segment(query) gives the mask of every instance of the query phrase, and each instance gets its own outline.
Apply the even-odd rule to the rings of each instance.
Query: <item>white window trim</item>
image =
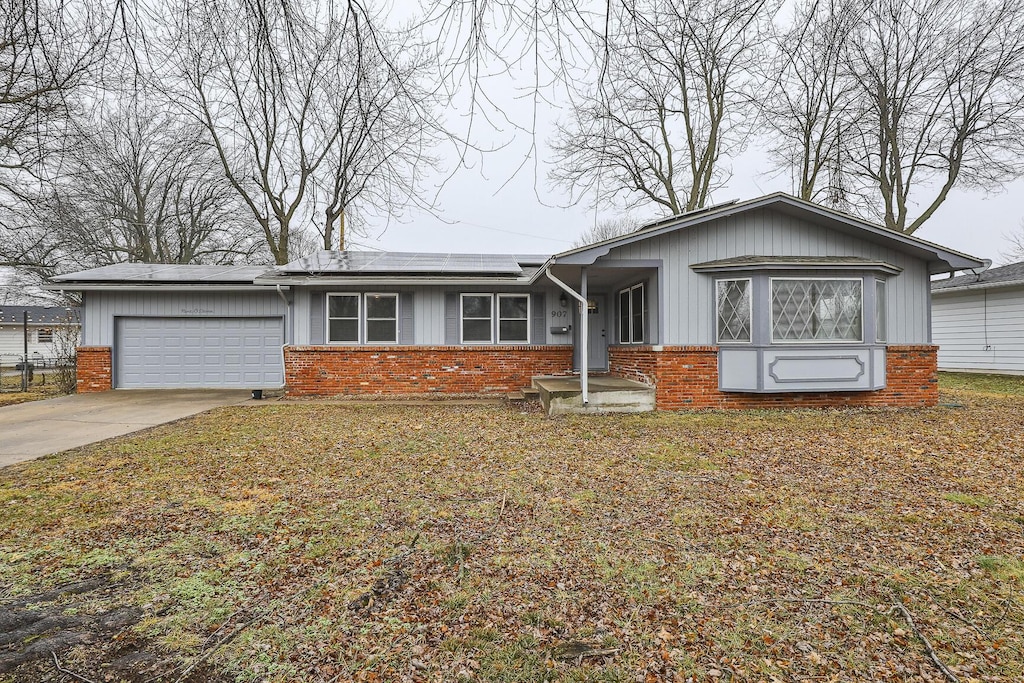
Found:
[[[496,324],[498,344],[530,344],[532,312],[532,298],[529,293],[520,294],[508,293],[500,293],[496,295],[496,300],[492,307]],[[527,311],[525,320],[526,326],[526,340],[504,340],[501,336],[501,324],[502,320],[516,321],[523,320],[519,318],[501,318],[500,307],[502,298],[525,298],[527,302]]]
[[[460,344],[465,345],[479,345],[494,344],[495,332],[494,334],[495,318],[496,314],[494,302],[494,295],[491,293],[473,293],[460,293],[458,316],[459,322],[459,332]],[[465,297],[488,297],[491,301],[491,314],[489,320],[489,338],[485,341],[480,340],[466,341],[464,337],[464,319],[465,321],[463,301]],[[483,320],[483,318],[471,318],[471,320]]]
[[[620,345],[643,345],[647,326],[644,320],[644,313],[641,309],[641,333],[638,340],[636,341],[633,326],[633,291],[638,289],[644,290],[642,296],[642,301],[646,304],[647,300],[644,281],[617,291],[617,304],[621,307],[621,295],[628,291],[629,310],[628,314],[629,340],[618,339]],[[619,309],[616,325],[621,334],[621,325],[622,311]]]
[[[327,345],[357,345],[360,343],[362,328],[361,322],[362,318],[363,308],[362,296],[358,293],[354,292],[328,292],[325,298],[325,324],[324,337]],[[332,319],[343,320],[350,320],[353,318],[332,318],[330,315],[330,302],[332,297],[350,297],[355,298],[357,305],[357,310],[355,319],[357,324],[357,333],[355,341],[333,341],[330,337],[330,324]]]
[[[877,277],[874,279],[875,285],[874,310],[875,330],[875,344],[887,344],[888,330],[888,306],[887,302],[888,296],[888,284],[887,280]],[[879,333],[879,296],[878,298],[879,285],[882,285],[883,295],[886,300],[883,300],[882,321],[885,328],[885,334],[880,336]]]
[[[769,287],[768,291],[769,305],[767,313],[769,317],[768,322],[770,330],[771,343],[781,345],[839,345],[864,344],[864,331],[865,327],[864,320],[865,313],[864,286],[863,278],[853,277],[769,277]],[[860,315],[860,337],[855,340],[823,340],[817,339],[779,340],[775,339],[775,330],[773,305],[774,297],[774,281],[850,281],[859,283],[861,308]]]
[[[716,332],[716,344],[750,345],[753,341],[754,332],[753,321],[753,303],[752,299],[753,289],[753,278],[748,277],[744,278],[723,278],[715,280],[714,328]],[[718,301],[718,288],[720,283],[731,282],[741,282],[743,281],[747,282],[746,294],[748,302],[748,331],[751,338],[747,340],[724,340],[720,339]]]
[[[398,293],[392,292],[367,292],[363,294],[363,301],[364,305],[361,311],[361,323],[360,327],[362,332],[361,338],[366,345],[379,345],[398,344],[400,336],[399,324],[401,319],[400,308],[400,297]],[[377,321],[392,320],[392,318],[369,318],[368,311],[367,298],[374,297],[392,297],[395,301],[395,312],[394,323],[395,336],[393,341],[368,340],[369,328],[369,322],[373,320]]]

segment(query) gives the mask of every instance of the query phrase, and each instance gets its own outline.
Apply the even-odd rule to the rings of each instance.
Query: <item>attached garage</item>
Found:
[[[115,324],[116,331],[113,355],[115,388],[256,388],[281,386],[284,382],[282,347],[284,343],[284,325],[281,317],[190,318],[182,317],[118,317]]]

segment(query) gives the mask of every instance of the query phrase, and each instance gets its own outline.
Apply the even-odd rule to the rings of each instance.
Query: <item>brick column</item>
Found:
[[[76,384],[78,393],[89,393],[105,391],[112,389],[112,360],[111,347],[92,346],[77,348],[77,371]]]

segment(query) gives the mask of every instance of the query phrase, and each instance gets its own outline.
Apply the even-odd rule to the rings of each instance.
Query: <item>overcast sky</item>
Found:
[[[408,216],[401,222],[393,221],[377,239],[357,239],[369,248],[399,251],[506,252],[551,254],[570,248],[577,236],[594,223],[594,210],[584,206],[561,208],[557,205],[566,198],[550,191],[545,176],[535,179],[530,166],[508,181],[524,156],[503,150],[489,159],[484,174],[478,169],[461,169],[442,189],[438,202],[443,221],[423,211]],[[1000,263],[1002,253],[1010,250],[1004,235],[1019,230],[1024,211],[1024,182],[1019,181],[1001,192],[987,196],[980,192],[954,191],[938,211],[914,236]],[[727,186],[714,194],[714,202],[752,198],[777,191],[792,191],[786,178],[773,177],[764,154],[752,149],[735,165],[733,178]],[[640,218],[658,218],[653,210],[633,212]]]
[[[505,252],[552,254],[569,248],[580,233],[594,224],[595,210],[585,205],[565,207],[567,197],[552,189],[547,179],[547,162],[552,156],[546,144],[554,131],[554,121],[566,115],[566,93],[544,92],[543,97],[557,105],[543,105],[533,111],[533,74],[527,69],[486,78],[482,85],[494,106],[488,119],[500,122],[503,116],[523,128],[535,130],[533,137],[501,122],[502,130],[487,127],[487,117],[475,116],[473,142],[480,147],[501,147],[500,151],[473,158],[473,167],[460,169],[442,185],[436,204],[440,219],[427,212],[413,212],[398,220],[375,219],[375,230],[369,238],[356,238],[350,248],[369,248],[399,251]],[[938,212],[914,235],[975,256],[1004,263],[1003,254],[1011,249],[1004,235],[1020,230],[1024,211],[1024,180],[990,194],[955,189]],[[729,184],[713,193],[713,202],[753,198],[776,191],[792,192],[788,176],[772,170],[767,153],[751,144],[743,156],[729,163],[733,174]],[[653,206],[631,212],[641,220],[663,218]],[[458,127],[459,114],[448,111],[446,125]],[[450,170],[457,154],[441,152]],[[787,16],[790,2],[784,2],[779,17]],[[599,218],[613,218],[615,211],[603,210]],[[435,178],[434,191],[447,175],[442,173]]]

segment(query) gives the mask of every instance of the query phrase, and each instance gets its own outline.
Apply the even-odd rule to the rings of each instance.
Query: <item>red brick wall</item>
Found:
[[[886,355],[887,387],[877,391],[774,393],[763,394],[722,392],[718,390],[718,348],[713,346],[663,347],[658,352],[649,346],[614,346],[609,349],[610,373],[646,383],[656,388],[656,404],[658,409],[728,408],[739,409],[783,407],[933,406],[938,402],[937,347],[929,345],[913,346],[888,346]]]
[[[110,347],[91,346],[77,348],[77,372],[76,379],[77,393],[87,393],[104,391],[112,389],[112,359]]]
[[[512,391],[529,386],[533,376],[566,374],[572,369],[572,347],[567,345],[549,346],[501,345],[476,347],[454,346],[294,346],[285,348],[285,374],[288,393],[294,395],[378,394],[417,394],[437,393],[474,394]]]

